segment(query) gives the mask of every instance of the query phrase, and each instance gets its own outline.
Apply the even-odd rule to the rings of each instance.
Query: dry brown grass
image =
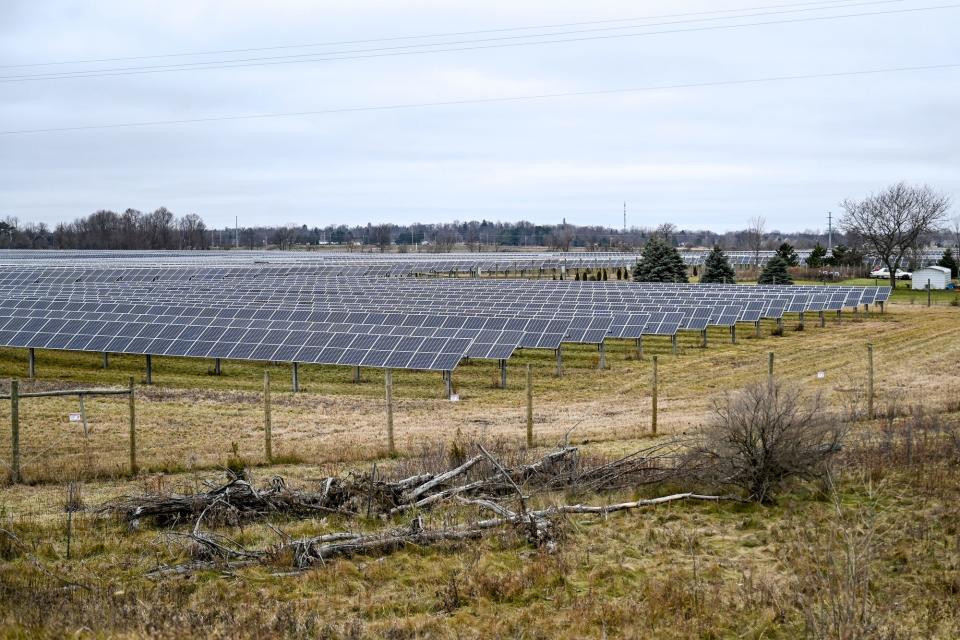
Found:
[[[513,532],[495,535],[478,544],[404,550],[385,559],[365,557],[336,561],[299,575],[281,575],[290,569],[282,563],[223,574],[212,572],[154,581],[143,576],[158,564],[187,560],[182,550],[150,530],[129,531],[118,524],[80,513],[75,520],[72,561],[65,560],[65,514],[51,515],[45,520],[5,515],[3,525],[25,542],[28,552],[0,540],[0,599],[5,603],[0,628],[34,637],[61,637],[89,629],[102,636],[207,637],[563,637],[839,637],[833,630],[857,631],[844,637],[956,637],[960,620],[953,604],[960,585],[960,551],[955,544],[960,518],[958,471],[939,496],[925,493],[916,479],[934,468],[897,468],[879,486],[854,475],[838,480],[837,503],[817,491],[801,489],[772,507],[688,504],[608,517],[573,517],[566,523],[560,551],[551,555],[530,548]],[[330,518],[301,521],[275,520],[272,525],[294,537],[342,529],[346,523]],[[266,523],[218,529],[250,547],[278,541]],[[835,608],[849,608],[849,589],[866,598],[867,620],[852,615],[833,625],[828,617]],[[850,552],[855,552],[858,573],[847,575]],[[51,575],[37,571],[28,553],[41,561]],[[83,494],[90,504],[99,491]],[[65,580],[90,587],[70,587]]]

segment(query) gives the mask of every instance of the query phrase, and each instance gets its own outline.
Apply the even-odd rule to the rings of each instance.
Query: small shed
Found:
[[[946,289],[951,280],[951,272],[949,268],[937,266],[930,266],[914,271],[912,275],[912,289],[917,290],[925,290],[929,281],[930,289],[939,290]]]

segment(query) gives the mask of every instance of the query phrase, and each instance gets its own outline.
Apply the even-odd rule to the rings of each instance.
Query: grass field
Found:
[[[928,308],[897,299],[882,316],[876,313],[798,330],[791,319],[782,337],[741,329],[737,346],[724,331],[711,332],[706,350],[690,335],[681,340],[681,355],[671,356],[668,341],[649,340],[642,360],[626,342],[607,347],[608,370],[598,371],[596,347],[565,348],[563,378],[553,376],[554,354],[526,351],[510,361],[509,389],[496,389],[499,374],[494,362],[468,362],[454,373],[461,402],[445,401],[440,375],[398,372],[394,378],[399,460],[385,459],[383,378],[371,369],[357,386],[347,368],[301,367],[302,394],[289,393],[289,368],[272,366],[274,451],[281,463],[252,471],[261,481],[276,473],[305,486],[321,475],[378,465],[385,472],[427,449],[475,440],[523,449],[525,398],[521,372],[527,363],[535,370],[535,431],[540,454],[562,441],[566,433],[584,451],[619,455],[650,444],[650,358],[660,359],[660,439],[694,430],[709,418],[712,402],[722,393],[765,378],[768,352],[774,352],[777,374],[791,384],[821,392],[840,416],[862,407],[868,341],[874,344],[879,409],[892,417],[855,425],[856,442],[881,442],[883,446],[849,446],[836,470],[835,492],[819,484],[799,484],[773,506],[682,504],[606,517],[569,517],[558,553],[538,552],[511,532],[491,536],[478,544],[404,550],[388,557],[341,560],[298,575],[265,566],[222,574],[216,570],[156,581],[143,575],[158,564],[183,560],[184,550],[148,527],[137,530],[94,516],[93,507],[116,495],[199,488],[235,455],[254,465],[263,461],[262,366],[227,362],[222,377],[207,375],[211,363],[184,359],[154,359],[154,388],[137,387],[141,475],[126,478],[126,404],[120,399],[89,400],[90,440],[66,416],[79,410],[75,399],[23,399],[20,408],[25,484],[0,488],[0,527],[14,534],[22,547],[0,534],[0,633],[10,637],[113,636],[312,637],[839,637],[958,637],[960,620],[955,604],[960,588],[960,372],[960,309],[946,305]],[[124,384],[129,376],[143,377],[142,359],[115,356],[105,371],[96,355],[38,352],[38,380],[23,382],[23,389]],[[383,524],[332,517],[220,526],[219,531],[250,546],[278,541],[276,529],[291,537]],[[79,481],[87,509],[73,519],[70,560],[66,559],[65,485]],[[0,379],[26,374],[24,351],[0,350]],[[655,487],[594,498],[602,502],[665,493],[685,487]],[[465,517],[464,508],[453,507],[429,517],[454,520]],[[9,404],[0,401],[0,424],[9,424]],[[9,460],[9,442],[3,438],[0,459]]]

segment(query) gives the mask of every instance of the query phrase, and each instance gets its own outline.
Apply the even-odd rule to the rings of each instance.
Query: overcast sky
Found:
[[[476,219],[621,225],[623,201],[627,201],[629,226],[652,226],[668,220],[684,228],[740,229],[751,216],[764,215],[772,229],[795,230],[825,227],[826,212],[848,197],[859,197],[899,179],[928,184],[960,200],[960,68],[623,92],[502,102],[478,100],[670,86],[960,63],[960,9],[944,0],[915,1],[679,0],[646,2],[545,0],[458,2],[450,0],[325,2],[230,0],[1,0],[0,10],[0,128],[3,132],[460,101],[467,104],[40,133],[0,134],[0,216],[53,224],[103,209],[168,207],[177,214],[198,213],[211,225],[299,224],[432,222]],[[244,67],[139,74],[146,66],[241,60]],[[39,80],[37,74],[120,68],[125,75]],[[232,53],[35,66],[19,65],[227,50]],[[331,54],[348,59],[290,63],[278,56]],[[455,51],[420,53],[412,46],[438,42]],[[501,31],[416,39],[385,39],[487,30]],[[372,42],[291,48],[295,45],[360,41]],[[725,8],[735,12],[680,16]],[[530,46],[532,40],[569,40]]]

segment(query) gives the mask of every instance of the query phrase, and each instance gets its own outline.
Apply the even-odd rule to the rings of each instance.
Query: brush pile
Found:
[[[375,472],[351,472],[343,477],[327,477],[314,481],[312,489],[292,488],[281,476],[275,476],[258,489],[247,476],[231,474],[226,483],[195,494],[149,494],[119,498],[103,505],[100,510],[102,514],[120,517],[136,528],[144,520],[155,526],[170,526],[191,521],[204,512],[209,521],[232,523],[241,520],[254,520],[272,516],[303,517],[335,513],[347,516],[386,517],[413,510],[426,510],[442,502],[457,498],[479,497],[497,499],[516,493],[515,487],[522,487],[525,493],[552,491],[606,491],[664,481],[676,471],[672,447],[663,445],[610,461],[582,461],[576,447],[561,447],[532,462],[505,468],[496,468],[493,456],[477,445],[480,452],[453,468],[436,473],[422,471],[400,479],[382,477]]]
[[[566,514],[602,514],[651,506],[679,500],[723,500],[736,498],[682,493],[652,499],[606,505],[562,504],[530,508],[531,496],[561,493],[567,495],[594,494],[670,480],[679,473],[676,442],[643,450],[615,460],[582,459],[576,447],[562,446],[531,462],[520,462],[506,467],[480,443],[473,446],[476,454],[441,472],[422,471],[396,479],[378,476],[375,468],[369,473],[352,472],[343,477],[319,478],[312,489],[295,489],[277,475],[257,489],[247,476],[232,476],[226,483],[192,495],[150,494],[113,500],[100,508],[101,514],[120,518],[134,528],[145,523],[166,528],[193,522],[189,534],[171,529],[166,535],[185,541],[194,562],[180,565],[159,567],[153,574],[183,573],[206,568],[234,568],[256,563],[280,564],[301,570],[333,558],[357,555],[385,555],[410,545],[422,546],[479,539],[493,529],[512,528],[534,546],[553,550],[558,541],[557,524]],[[262,550],[249,550],[222,534],[203,530],[202,525],[233,524],[260,519],[308,518],[333,514],[349,519],[395,521],[406,514],[411,518],[403,524],[381,527],[371,532],[343,531],[294,540],[270,524],[282,542]],[[423,514],[443,503],[451,503],[475,515],[456,523],[445,517],[442,526],[427,526]]]

